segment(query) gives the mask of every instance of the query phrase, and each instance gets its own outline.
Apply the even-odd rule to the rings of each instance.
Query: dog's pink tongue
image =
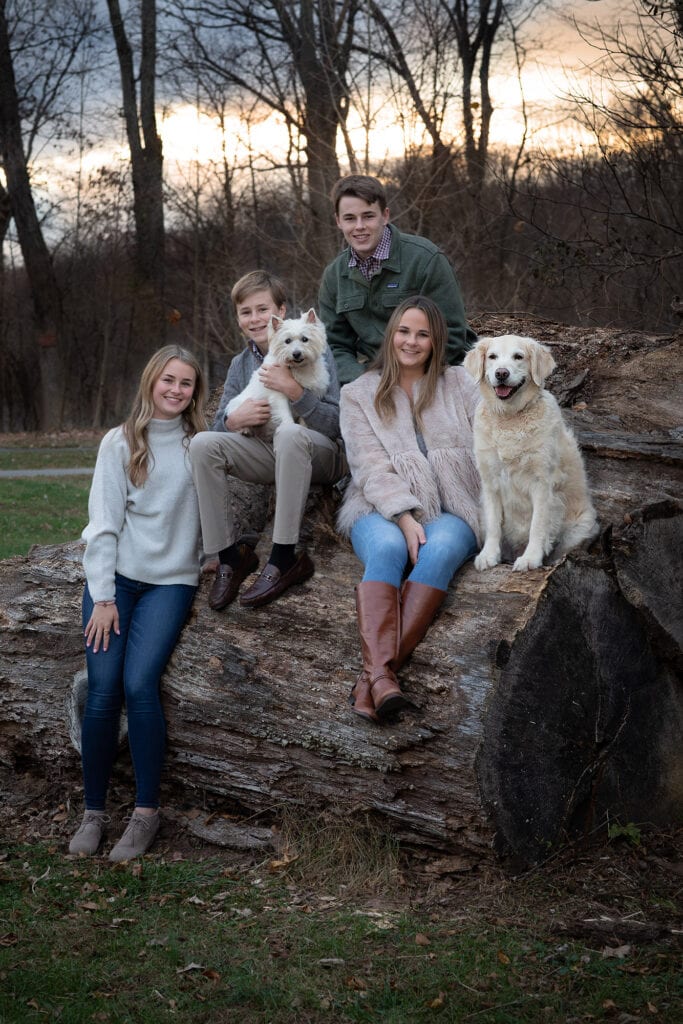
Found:
[[[498,397],[503,398],[507,398],[513,392],[513,388],[509,386],[503,385],[495,387],[495,391]]]

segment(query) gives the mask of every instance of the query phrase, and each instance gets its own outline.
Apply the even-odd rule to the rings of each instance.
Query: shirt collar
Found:
[[[265,357],[252,338],[247,338],[247,345],[259,363],[263,363]]]
[[[392,234],[388,223],[384,228],[381,238],[374,252],[367,257],[361,258],[351,246],[348,264],[349,268],[357,267],[365,277],[369,279],[373,275],[381,270],[381,262],[387,259],[390,254]]]

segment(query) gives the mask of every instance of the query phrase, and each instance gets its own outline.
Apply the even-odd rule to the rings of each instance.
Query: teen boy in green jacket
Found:
[[[477,338],[467,324],[460,289],[452,268],[443,252],[426,238],[401,232],[389,222],[389,210],[384,189],[378,179],[362,175],[350,175],[338,180],[332,192],[337,226],[342,231],[348,246],[324,271],[319,293],[319,313],[327,331],[327,339],[335,358],[340,385],[358,378],[379,350],[387,323],[395,307],[406,298],[418,294],[427,295],[441,308],[448,325],[448,362],[458,364]]]

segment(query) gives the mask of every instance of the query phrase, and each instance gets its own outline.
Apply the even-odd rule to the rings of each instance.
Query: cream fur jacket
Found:
[[[340,422],[352,479],[346,490],[337,521],[339,531],[347,537],[357,519],[375,510],[388,520],[409,510],[420,521],[429,522],[445,510],[467,521],[481,543],[479,520],[479,478],[473,455],[472,425],[479,394],[476,384],[462,366],[447,368],[439,381],[434,401],[423,414],[423,435],[428,454],[425,458],[418,446],[410,401],[401,389],[395,388],[396,417],[388,422],[379,417],[373,403],[379,380],[378,371],[369,371],[341,389]]]

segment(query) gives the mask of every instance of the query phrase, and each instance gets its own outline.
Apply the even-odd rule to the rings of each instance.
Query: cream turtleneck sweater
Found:
[[[110,430],[103,439],[99,449],[89,500],[89,522],[82,534],[86,547],[83,562],[92,601],[112,600],[115,595],[114,572],[138,581],[154,584],[177,584],[198,585],[200,550],[200,527],[197,498],[192,478],[181,416],[171,420],[152,419],[147,427],[150,453],[148,477],[142,487],[134,487],[127,474],[129,451],[121,426]]]

